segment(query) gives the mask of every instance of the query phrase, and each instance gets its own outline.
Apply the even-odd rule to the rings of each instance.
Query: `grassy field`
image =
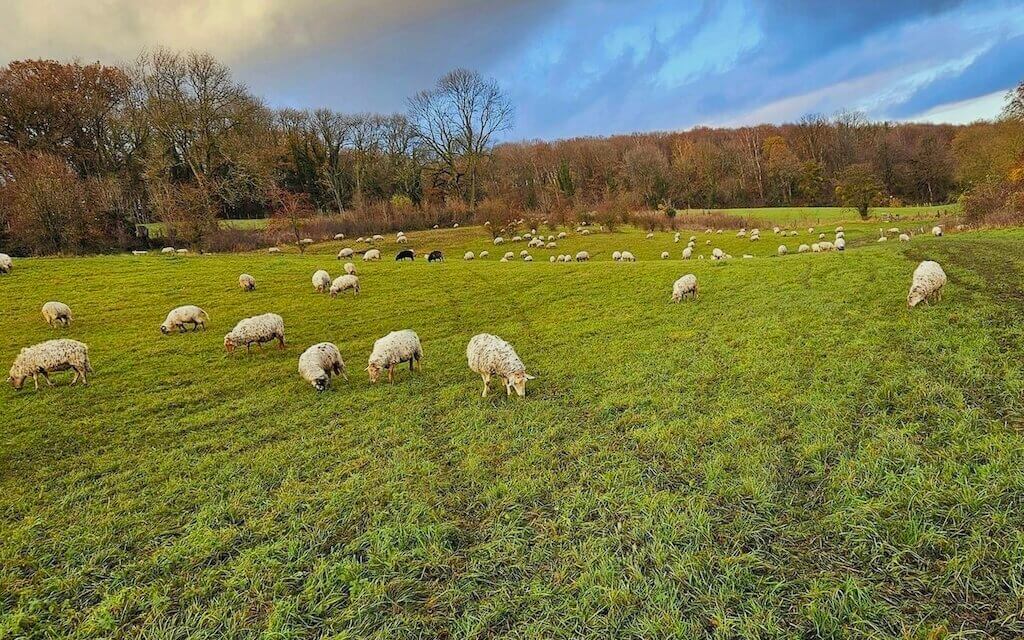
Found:
[[[309,276],[319,267],[338,274],[337,242],[314,246],[309,253],[20,260],[0,282],[0,361],[11,363],[19,348],[62,334],[88,342],[95,370],[90,386],[21,391],[0,390],[0,638],[659,638],[1016,638],[1024,636],[1024,323],[1024,231],[982,231],[877,244],[877,224],[847,225],[847,252],[773,257],[779,240],[767,230],[761,243],[698,231],[698,254],[719,246],[737,258],[723,264],[679,259],[684,244],[634,231],[569,237],[556,251],[532,251],[538,262],[498,264],[499,252],[479,228],[410,233],[412,247],[447,251],[446,264],[394,263],[390,235],[381,264],[359,263],[363,294],[334,299],[313,294]],[[482,330],[506,337],[536,376],[526,398],[480,397],[480,380],[465,367],[465,344]],[[402,369],[395,386],[369,384],[363,369],[374,339],[399,327],[417,330],[426,351],[422,373]],[[284,316],[290,347],[224,355],[221,338],[239,318],[269,311]],[[320,396],[297,376],[296,360],[306,346],[327,339],[340,345],[352,378]],[[905,299],[913,268],[924,258],[940,260],[951,278],[941,304],[907,311]],[[203,306],[213,318],[208,333],[164,336],[157,329],[168,309],[187,302]],[[38,310],[50,298],[70,304],[77,318],[69,330],[50,330]],[[672,281],[688,271],[699,276],[699,300],[669,305]],[[589,264],[548,264],[547,255],[584,249],[595,257]],[[631,249],[641,261],[616,265],[608,257],[615,249]],[[235,279],[244,270],[259,281],[254,293],[240,292]],[[462,252],[487,248],[491,258],[464,263]],[[805,229],[787,245],[813,241]]]

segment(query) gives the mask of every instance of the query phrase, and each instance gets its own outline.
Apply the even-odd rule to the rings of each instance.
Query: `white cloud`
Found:
[[[1006,90],[1002,90],[979,97],[937,106],[922,113],[905,119],[909,121],[954,124],[966,124],[980,120],[994,119],[999,115],[1005,103]]]

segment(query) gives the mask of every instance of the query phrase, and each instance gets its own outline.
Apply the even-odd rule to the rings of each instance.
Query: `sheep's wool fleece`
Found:
[[[338,368],[344,369],[344,363],[338,348],[334,343],[324,342],[309,347],[300,357],[298,363],[298,370],[303,379],[312,384],[323,377]]]
[[[678,279],[673,286],[673,294],[672,299],[676,301],[680,300],[685,296],[696,291],[697,287],[697,277],[693,274],[687,274]]]
[[[416,357],[422,358],[423,353],[420,341],[417,334],[411,330],[401,330],[392,332],[376,341],[369,359],[369,364],[374,364],[383,369],[399,363],[409,361]]]
[[[940,265],[936,262],[932,261],[922,261],[914,271],[911,288],[908,298],[918,294],[922,299],[930,296],[943,287],[947,281],[947,277]]]
[[[75,368],[91,371],[88,354],[88,347],[84,343],[69,339],[57,339],[43,342],[29,347],[23,348],[16,358],[10,371],[10,377],[28,377],[41,371],[52,372]]]
[[[355,275],[348,274],[337,277],[330,286],[330,293],[338,293],[350,289],[354,289],[358,290],[359,286],[359,278]]]
[[[66,318],[71,319],[71,311],[69,306],[61,302],[51,301],[44,304],[42,308],[42,313],[47,322],[60,318]]]
[[[324,270],[317,270],[312,277],[312,283],[314,288],[321,292],[325,291],[331,286],[331,279],[329,273]]]
[[[183,305],[170,311],[165,320],[164,325],[169,328],[179,328],[182,324],[196,322],[205,323],[208,317],[205,311],[196,305]]]
[[[476,373],[496,375],[507,378],[516,373],[525,373],[526,368],[512,346],[512,345],[497,336],[485,333],[474,336],[469,342],[467,348],[467,358],[469,368]]]
[[[282,316],[272,313],[268,313],[240,320],[227,336],[235,345],[243,345],[256,342],[268,342],[276,337],[284,335],[284,322]]]

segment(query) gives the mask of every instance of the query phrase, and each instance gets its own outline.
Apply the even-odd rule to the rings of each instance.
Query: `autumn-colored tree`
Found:
[[[871,207],[879,204],[883,198],[882,185],[872,167],[866,163],[849,166],[844,170],[836,187],[836,195],[841,205],[855,208],[858,212],[862,219],[868,219]]]

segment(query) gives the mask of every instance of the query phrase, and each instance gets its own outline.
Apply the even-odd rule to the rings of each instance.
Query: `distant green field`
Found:
[[[0,392],[0,638],[1018,638],[1024,636],[1024,324],[1024,231],[981,231],[877,244],[878,223],[847,224],[847,252],[774,256],[782,239],[762,229],[763,241],[686,230],[677,245],[668,231],[647,240],[639,230],[571,236],[553,250],[531,250],[537,262],[498,263],[501,252],[524,250],[525,242],[495,247],[479,227],[409,234],[412,248],[445,250],[445,264],[396,263],[390,235],[380,264],[355,260],[364,291],[335,299],[313,293],[310,277],[318,267],[339,274],[338,242],[318,244],[307,253],[23,259],[0,282],[0,360],[10,363],[21,347],[63,334],[89,343],[95,371],[88,387],[59,387]],[[480,379],[465,366],[466,342],[485,330],[509,339],[534,375],[526,398],[480,397]],[[374,339],[401,327],[418,331],[426,353],[421,373],[401,369],[396,384],[370,385],[363,370]],[[225,355],[221,338],[240,318],[270,311],[285,317],[289,347]],[[297,357],[307,346],[326,339],[339,344],[351,377],[320,396],[296,374]],[[941,304],[908,311],[905,301],[912,271],[923,258],[939,260],[951,278]],[[170,308],[186,303],[202,305],[213,319],[207,333],[164,336],[157,329]],[[67,331],[46,328],[38,309],[51,298],[69,303],[76,319]],[[672,282],[689,271],[701,280],[699,300],[670,305]],[[691,233],[701,256],[718,246],[736,257],[723,263],[679,257]],[[549,255],[591,251],[590,263],[548,264]],[[243,294],[235,282],[242,271],[256,276],[257,291]],[[614,264],[612,250],[636,253],[638,263]],[[802,227],[789,250],[818,238]],[[491,252],[487,259],[461,260],[466,250]]]
[[[219,221],[220,227],[226,229],[253,230],[261,230],[267,227],[267,219],[233,219]],[[152,238],[159,238],[164,236],[165,232],[165,225],[162,223],[151,223],[143,225],[149,229]]]
[[[820,224],[847,221],[860,221],[858,212],[851,208],[829,207],[787,207],[785,208],[741,208],[714,210],[741,217],[750,217],[781,225],[800,223]],[[897,216],[901,220],[911,220],[932,219],[959,214],[961,210],[959,204],[934,206],[880,207],[871,210],[871,219],[878,220],[886,215]],[[680,211],[681,214],[690,213],[699,214],[705,210]]]

